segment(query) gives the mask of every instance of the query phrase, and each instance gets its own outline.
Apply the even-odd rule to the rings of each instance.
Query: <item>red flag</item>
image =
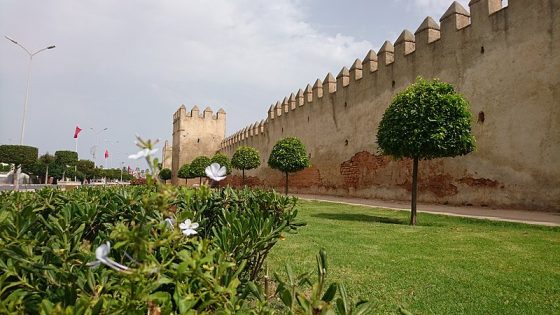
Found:
[[[109,156],[109,153],[107,149],[106,148],[104,155],[104,156],[106,160]]]
[[[76,125],[74,136],[74,138],[78,138],[78,134],[83,130],[81,129],[77,126]]]

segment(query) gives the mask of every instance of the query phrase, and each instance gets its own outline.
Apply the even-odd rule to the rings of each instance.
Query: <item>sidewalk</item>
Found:
[[[428,204],[418,204],[418,212],[454,216],[468,217],[473,218],[524,223],[529,224],[552,226],[560,226],[560,213],[547,212],[524,210],[502,209],[494,209],[486,207],[463,207],[446,205]],[[377,200],[373,199],[366,199],[350,197],[345,197],[322,195],[300,194],[293,195],[302,199],[332,202],[353,205],[359,205],[397,210],[410,211],[410,204],[406,202]]]

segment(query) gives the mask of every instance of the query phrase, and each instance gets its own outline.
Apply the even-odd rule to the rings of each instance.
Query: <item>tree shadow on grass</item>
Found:
[[[408,225],[408,221],[402,219],[385,217],[379,216],[362,214],[344,213],[321,213],[315,214],[310,216],[314,217],[333,220],[352,221],[371,222],[383,223],[388,224],[393,224]]]

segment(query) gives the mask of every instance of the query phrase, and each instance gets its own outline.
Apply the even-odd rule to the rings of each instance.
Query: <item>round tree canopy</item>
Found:
[[[298,138],[292,137],[288,137],[278,141],[273,147],[267,164],[273,169],[277,169],[283,172],[297,172],[309,166],[309,161],[306,149],[303,143]]]
[[[60,165],[75,165],[78,161],[78,153],[74,151],[56,151],[55,154],[55,162]]]
[[[189,178],[189,164],[186,164],[182,165],[178,171],[178,172],[177,176],[184,179]]]
[[[7,163],[11,163],[17,165],[29,165],[34,164],[38,157],[38,149],[34,147],[21,145],[0,145],[0,162]]]
[[[471,116],[468,103],[460,94],[456,93],[451,85],[437,80],[428,81],[418,77],[416,82],[403,91],[397,94],[383,116],[377,134],[377,142],[382,153],[399,158],[406,157],[410,158],[427,159],[464,155],[474,150],[475,140],[471,133]]]
[[[189,167],[188,179],[189,178],[202,177],[206,176],[205,172],[205,168],[211,164],[211,162],[209,158],[205,156],[197,156],[191,163]]]
[[[225,166],[228,175],[231,174],[231,164],[229,159],[225,154],[219,153],[217,153],[212,157],[211,162],[212,163],[217,163],[221,166]]]
[[[236,150],[232,157],[231,163],[234,168],[241,170],[248,170],[256,168],[260,165],[260,154],[255,148],[247,146],[239,146]]]
[[[159,177],[163,180],[165,181],[171,179],[172,175],[172,171],[168,168],[163,168],[159,173]]]

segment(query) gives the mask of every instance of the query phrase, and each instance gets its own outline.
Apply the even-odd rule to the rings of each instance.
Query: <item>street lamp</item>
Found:
[[[91,153],[94,160],[94,166],[96,166],[96,151],[99,145],[99,135],[104,131],[108,130],[108,126],[103,129],[96,132],[95,133],[95,129],[92,127],[88,128],[93,132],[96,138],[96,145],[95,145],[93,150],[91,150]]]
[[[20,145],[23,145],[26,119],[26,114],[28,105],[29,93],[30,80],[32,60],[35,55],[41,52],[46,50],[55,48],[55,44],[36,51],[32,52],[27,49],[22,45],[15,40],[7,36],[4,37],[10,41],[14,44],[20,47],[28,54],[29,58],[27,78],[26,96],[25,97],[23,116],[22,123],[20,138]]]

